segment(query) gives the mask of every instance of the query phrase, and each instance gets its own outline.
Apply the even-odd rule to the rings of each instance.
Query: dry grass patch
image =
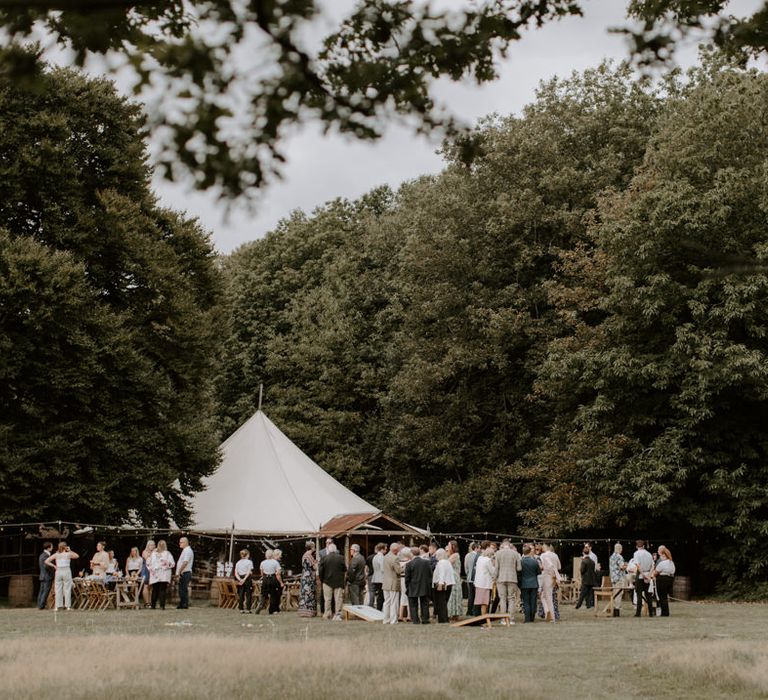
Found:
[[[289,641],[227,638],[221,636],[105,635],[82,638],[67,636],[5,640],[0,647],[0,673],[5,698],[43,700],[47,698],[92,698],[166,700],[219,697],[234,698],[333,698],[337,699],[369,697],[386,698],[467,698],[480,692],[484,700],[496,698],[536,698],[542,695],[532,684],[511,674],[503,680],[488,679],[479,660],[457,651],[449,655],[422,647],[411,649],[390,640],[375,642],[332,640]]]
[[[768,643],[725,640],[715,641],[693,641],[689,643],[676,645],[654,655],[653,660],[655,668],[665,673],[679,685],[689,688],[697,688],[706,694],[710,694],[715,690],[723,694],[737,694],[741,697],[768,697]]]

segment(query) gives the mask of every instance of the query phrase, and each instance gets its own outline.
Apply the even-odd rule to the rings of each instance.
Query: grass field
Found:
[[[294,613],[254,616],[204,606],[183,611],[125,611],[56,613],[36,610],[0,610],[0,698],[102,698],[135,700],[217,698],[478,698],[673,698],[768,697],[768,605],[681,603],[673,606],[671,618],[595,619],[590,612],[564,607],[562,622],[488,629],[400,624],[393,627],[361,622],[329,622],[301,619]]]

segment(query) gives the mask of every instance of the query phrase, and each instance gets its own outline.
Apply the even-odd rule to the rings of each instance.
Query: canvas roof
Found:
[[[194,496],[192,504],[194,531],[227,533],[234,526],[235,532],[261,534],[309,534],[318,532],[323,524],[338,516],[353,514],[377,514],[379,510],[342,485],[306,455],[261,411],[257,412],[221,445],[222,461],[217,470],[204,481],[205,489]]]

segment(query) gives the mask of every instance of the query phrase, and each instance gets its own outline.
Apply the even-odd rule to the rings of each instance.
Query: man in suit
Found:
[[[361,605],[361,593],[365,584],[366,572],[365,573],[366,565],[365,559],[360,552],[360,546],[354,543],[350,548],[351,557],[347,574],[350,602],[353,605]]]
[[[376,545],[373,551],[366,558],[366,605],[373,607],[375,606],[375,592],[373,584],[373,580],[374,566],[373,561],[378,552],[378,545]]]
[[[38,597],[38,609],[42,610],[46,608],[48,598],[52,584],[54,568],[46,566],[45,561],[52,555],[53,546],[51,542],[45,542],[43,550],[38,559],[39,569],[39,573],[40,589]]]
[[[536,606],[538,587],[538,576],[541,571],[541,566],[538,560],[532,555],[533,547],[530,543],[523,544],[523,555],[521,561],[521,570],[519,579],[524,613],[524,623],[534,622],[536,610]]]
[[[585,547],[583,551],[583,554],[580,566],[581,585],[580,594],[575,609],[579,609],[585,601],[588,609],[594,607],[594,599],[593,588],[595,584],[596,577],[594,560],[590,556],[591,550]]]
[[[428,560],[430,564],[431,571],[434,572],[437,564],[436,553],[438,548],[438,544],[433,541],[428,544]]]
[[[499,599],[499,609],[501,613],[509,613],[513,620],[519,597],[518,574],[521,570],[521,557],[509,540],[505,539],[501,544],[500,548],[496,555],[497,578],[496,582]]]
[[[383,571],[383,582],[382,587],[384,594],[384,598],[383,613],[384,615],[383,624],[396,624],[398,620],[398,616],[400,604],[400,593],[401,589],[400,578],[401,572],[400,563],[397,556],[401,547],[400,543],[394,542],[390,544],[389,551],[384,558]]]
[[[419,548],[412,548],[413,558],[405,565],[405,585],[413,624],[429,624],[429,604],[432,587],[432,573],[429,560],[421,557]]]
[[[324,619],[341,620],[341,613],[345,580],[345,575],[347,571],[347,567],[342,556],[337,550],[336,545],[331,543],[327,547],[327,552],[324,558],[320,560],[318,567],[318,575],[321,581],[325,606]],[[333,616],[334,603],[336,612]]]
[[[600,571],[601,571],[601,567],[597,556],[594,552],[590,543],[585,543],[584,549],[588,551],[588,555],[593,561],[595,565],[596,579],[596,584],[601,576]]]

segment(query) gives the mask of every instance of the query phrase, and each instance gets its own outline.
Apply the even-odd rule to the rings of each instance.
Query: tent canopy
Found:
[[[221,445],[222,461],[217,470],[203,482],[205,489],[194,496],[192,503],[194,530],[215,533],[237,532],[255,534],[308,534],[318,532],[323,524],[338,516],[353,514],[379,514],[379,510],[339,483],[306,455],[282,433],[262,411],[258,411]]]

